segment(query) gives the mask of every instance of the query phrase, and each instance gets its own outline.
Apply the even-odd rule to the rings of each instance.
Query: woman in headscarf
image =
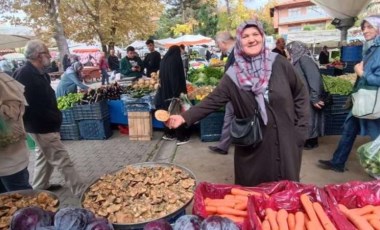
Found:
[[[181,50],[179,46],[175,45],[171,46],[160,62],[159,77],[160,83],[159,81],[160,86],[157,91],[155,99],[155,103],[156,109],[161,109],[168,110],[172,98],[179,98],[181,93],[187,94],[185,74],[183,70],[183,65],[181,55]],[[168,140],[173,140],[177,139],[177,145],[179,145],[187,143],[190,137],[188,129],[184,125],[174,130],[172,130],[166,127],[164,129],[164,134],[163,139]]]
[[[27,103],[24,94],[24,86],[8,75],[0,71],[0,122],[1,120],[0,134],[0,193],[26,189],[33,189],[29,183],[29,173],[27,168],[29,161],[29,152],[26,146],[26,133],[24,129],[23,116]]]
[[[380,16],[370,16],[365,18],[364,18],[361,24],[363,35],[366,41],[363,47],[363,61],[355,66],[355,72],[359,78],[356,82],[354,92],[366,85],[380,87],[380,20]],[[345,164],[349,156],[357,135],[369,135],[373,141],[375,139],[380,135],[380,119],[371,120],[365,119],[360,119],[353,116],[350,111],[343,125],[343,130],[340,141],[331,159],[329,160],[319,160],[321,168],[333,170],[339,172],[345,172]]]
[[[299,177],[301,165],[301,155],[304,142],[308,136],[308,129],[309,113],[308,106],[309,100],[307,90],[301,79],[297,74],[291,64],[282,56],[272,52],[265,46],[265,34],[261,23],[253,20],[242,23],[238,28],[236,35],[236,43],[234,49],[235,62],[228,69],[216,89],[199,104],[180,115],[172,115],[166,124],[173,129],[185,123],[190,125],[217,110],[228,102],[232,103],[236,118],[245,118],[252,117],[257,109],[261,117],[260,124],[262,135],[262,142],[255,146],[235,146],[234,166],[235,174],[235,183],[244,186],[254,186],[263,182],[286,180],[299,181]]]
[[[293,41],[287,45],[287,49],[290,55],[291,61],[296,70],[302,78],[304,80],[304,84],[307,86],[310,98],[309,107],[311,116],[309,122],[309,137],[304,146],[304,149],[309,150],[318,147],[318,137],[324,134],[324,127],[323,114],[322,110],[324,106],[324,103],[321,98],[323,92],[323,88],[322,79],[317,65],[312,58],[309,50],[305,44],[301,42],[297,41]]]
[[[89,87],[83,84],[80,79],[81,79],[81,72],[83,69],[83,65],[79,62],[74,62],[63,74],[56,90],[56,98],[60,97],[65,96],[70,93],[77,93],[77,87],[79,87],[84,90],[87,90]]]

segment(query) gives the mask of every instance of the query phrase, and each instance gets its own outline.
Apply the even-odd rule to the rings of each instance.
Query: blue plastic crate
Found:
[[[208,142],[219,141],[220,139],[224,121],[224,112],[214,112],[205,118],[200,121],[200,127],[201,141],[204,142]]]
[[[78,124],[74,123],[74,124],[66,124],[61,125],[60,130],[60,135],[62,140],[78,140],[82,138],[80,136]]]
[[[80,137],[86,140],[101,140],[108,139],[113,133],[111,129],[109,118],[110,117],[105,117],[104,119],[98,120],[82,120],[78,122],[79,124]]]
[[[75,105],[74,108],[74,114],[75,120],[80,120],[101,119],[105,117],[109,116],[109,112],[108,108],[107,101],[104,100],[93,104],[81,105]]]
[[[128,112],[148,112],[152,109],[151,108],[150,104],[144,103],[129,103],[125,104],[125,110],[126,114]]]
[[[72,108],[69,109],[60,111],[62,112],[62,124],[74,124],[75,122],[74,109]]]
[[[154,117],[156,116],[152,116],[152,127],[154,128],[163,129],[165,126],[163,122],[159,121]]]
[[[120,124],[127,125],[128,123],[128,119],[124,112],[124,104],[122,100],[110,100],[107,102],[110,116],[110,123],[113,124]]]
[[[346,120],[348,113],[344,113],[346,114],[325,114],[325,135],[340,135],[342,134],[344,121]]]
[[[341,51],[341,60],[347,62],[357,61],[361,61],[362,59],[362,52],[363,46],[342,46]]]

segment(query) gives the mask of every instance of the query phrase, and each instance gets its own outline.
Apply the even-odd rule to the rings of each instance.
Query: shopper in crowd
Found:
[[[108,62],[110,70],[114,72],[112,73],[115,74],[119,72],[119,59],[115,54],[115,50],[111,49],[110,52],[110,54],[108,58]]]
[[[234,114],[232,103],[226,103],[225,112],[223,127],[220,140],[217,146],[211,146],[207,147],[213,152],[221,154],[228,154],[228,150],[231,143],[230,131],[230,127]],[[234,63],[235,59],[234,60],[233,48],[235,44],[235,41],[230,32],[224,31],[226,32],[220,32],[216,34],[215,40],[217,45],[221,51],[221,52],[226,54],[228,58],[225,67],[225,71]]]
[[[53,88],[50,85],[50,76],[42,70],[50,65],[50,61],[51,57],[46,45],[41,40],[33,40],[28,42],[25,48],[25,56],[27,60],[26,64],[15,71],[13,77],[25,86],[25,96],[28,104],[23,118],[26,130],[32,137],[36,143],[35,156],[36,154],[34,176],[32,185],[34,189],[39,189],[56,190],[63,186],[50,184],[49,180],[55,168],[62,174],[67,185],[75,196],[79,197],[84,188],[80,178],[76,171],[67,151],[61,141],[59,132],[62,120],[62,115],[57,106],[57,102]]]
[[[329,63],[329,55],[328,48],[327,46],[323,46],[323,48],[319,55],[319,61],[320,65],[324,65]]]
[[[62,63],[63,67],[64,72],[68,67],[72,66],[71,65],[71,62],[68,54],[65,54],[63,57]]]
[[[83,65],[79,62],[75,62],[67,69],[61,77],[61,79],[57,87],[56,92],[56,98],[68,95],[70,93],[77,93],[78,90],[77,87],[81,88],[83,90],[87,90],[90,88],[89,87],[83,84],[80,79],[81,79],[81,73],[83,69]]]
[[[306,44],[298,41],[293,41],[287,45],[287,49],[290,55],[291,61],[297,71],[301,77],[308,89],[310,100],[309,107],[311,116],[309,122],[309,138],[304,145],[304,149],[309,150],[318,147],[318,137],[324,134],[324,116],[323,114],[324,102],[321,100],[323,92],[323,87],[322,78],[317,65],[314,61],[308,48]]]
[[[357,90],[365,85],[380,87],[380,40],[380,16],[369,16],[371,17],[364,18],[361,24],[361,28],[366,42],[364,45],[363,56],[363,61],[355,66],[355,72],[360,79],[358,79],[354,89]],[[319,166],[324,169],[330,169],[339,172],[345,172],[345,165],[355,141],[357,135],[369,135],[373,141],[380,133],[380,119],[371,120],[365,119],[360,119],[353,116],[350,111],[344,123],[341,138],[331,160],[319,160]]]
[[[161,109],[168,110],[172,98],[179,98],[180,94],[182,93],[186,94],[187,93],[185,76],[183,70],[183,66],[181,56],[181,52],[180,47],[175,45],[176,46],[171,46],[163,58],[160,65],[160,76],[159,80],[160,86],[157,91],[155,99],[155,105],[157,109]],[[173,130],[166,127],[164,129],[164,134],[163,139],[168,140],[173,140],[177,139],[177,145],[185,144],[189,141],[190,135],[189,130],[183,125]]]
[[[186,52],[185,47],[182,43],[180,46],[181,53],[181,57],[184,69],[185,76],[187,79],[187,75],[189,68],[189,54]]]
[[[147,77],[151,77],[151,73],[153,72],[157,72],[159,70],[160,66],[161,59],[161,55],[157,50],[156,52],[154,42],[152,39],[148,39],[146,42],[146,44],[150,53],[147,54],[144,60],[143,64],[146,69],[146,75]]]
[[[109,66],[106,59],[105,54],[104,52],[101,52],[99,58],[99,67],[101,71],[102,79],[101,81],[101,85],[105,85],[106,82],[108,86],[109,84],[109,73],[108,75]]]
[[[253,186],[265,182],[284,180],[299,181],[303,145],[308,136],[308,128],[309,114],[308,105],[309,101],[307,89],[293,67],[285,58],[270,51],[265,45],[265,34],[261,23],[255,20],[243,22],[237,29],[236,42],[234,49],[235,62],[228,69],[216,89],[197,105],[180,115],[171,115],[166,125],[172,129],[184,124],[190,125],[200,120],[227,103],[231,101],[236,118],[245,118],[252,117],[257,109],[260,115],[260,125],[262,132],[262,142],[255,146],[235,146],[234,166],[235,164],[235,183],[244,186]]]
[[[57,63],[54,59],[51,63],[50,68],[49,66],[48,71],[49,73],[58,72],[59,70]]]
[[[12,67],[8,61],[9,60],[4,59],[6,58],[0,57],[0,71],[1,71],[9,75],[12,75]]]
[[[128,47],[127,48],[127,55],[123,58],[121,59],[120,66],[121,79],[126,78],[141,78],[143,73],[143,63],[141,59],[136,55],[135,48],[131,46],[130,46]]]
[[[26,189],[33,189],[29,183],[29,173],[27,168],[29,161],[29,152],[26,146],[26,134],[23,122],[23,116],[27,103],[23,94],[24,92],[24,86],[8,75],[6,73],[0,72],[0,119],[2,123],[2,130],[0,127],[0,193]]]
[[[276,47],[271,51],[277,53],[285,57],[286,58],[288,58],[285,48],[286,47],[286,43],[284,38],[278,38],[276,42]]]

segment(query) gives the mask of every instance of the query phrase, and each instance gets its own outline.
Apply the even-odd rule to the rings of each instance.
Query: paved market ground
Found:
[[[163,132],[156,130],[152,141],[130,141],[127,135],[120,134],[115,129],[113,136],[107,140],[102,140],[92,141],[88,140],[74,141],[63,141],[66,146],[78,172],[85,183],[90,183],[94,180],[107,173],[110,173],[122,168],[126,165],[148,161],[163,162],[170,162],[184,166],[191,170],[195,175],[198,182],[205,181],[216,183],[233,183],[233,146],[229,151],[229,155],[220,155],[209,152],[207,147],[216,143],[208,142],[201,142],[198,134],[193,134],[191,140],[188,144],[177,147],[174,141],[165,141],[161,140]],[[336,144],[339,140],[339,136],[328,136],[320,138],[320,147],[316,149],[303,152],[303,157],[301,175],[301,181],[305,183],[312,183],[321,186],[331,183],[340,183],[353,180],[359,180],[364,181],[373,180],[363,170],[360,165],[356,156],[353,151],[347,164],[348,171],[344,173],[339,173],[327,170],[322,170],[317,167],[316,163],[318,159],[328,159],[335,148]],[[67,186],[56,192],[59,197],[61,202],[61,207],[72,206],[79,206],[79,199],[73,197]],[[51,179],[51,183],[57,183],[64,184],[63,177],[55,170]],[[353,149],[356,150],[358,146],[369,141],[369,138],[359,137],[356,142]],[[29,170],[32,178],[34,167],[34,155],[31,151]],[[190,207],[186,210],[190,212]]]

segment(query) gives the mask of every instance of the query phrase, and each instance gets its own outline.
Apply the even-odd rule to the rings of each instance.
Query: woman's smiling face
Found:
[[[263,47],[263,37],[257,27],[248,27],[243,30],[241,37],[242,48],[244,53],[248,56],[252,57],[256,56],[262,51]]]
[[[362,27],[363,35],[366,41],[372,40],[376,37],[377,33],[377,29],[370,24],[371,23],[365,22],[364,23]]]

